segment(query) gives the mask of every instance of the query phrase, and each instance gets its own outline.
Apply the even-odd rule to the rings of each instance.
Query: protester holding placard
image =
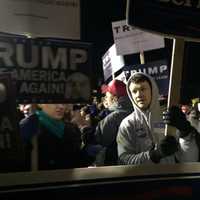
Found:
[[[163,116],[164,121],[162,120],[162,116],[158,99],[158,88],[153,78],[146,74],[138,72],[133,74],[129,79],[127,83],[127,91],[130,99],[131,99],[134,109],[132,113],[124,119],[120,125],[117,138],[118,149],[118,153],[120,164],[132,164],[163,163],[190,162],[194,162],[199,161],[199,133],[190,125],[189,121],[187,121],[185,116],[178,107],[174,106],[169,109],[169,111],[165,112]],[[176,137],[171,135],[164,136],[164,132],[159,132],[164,123],[174,126],[178,129]]]

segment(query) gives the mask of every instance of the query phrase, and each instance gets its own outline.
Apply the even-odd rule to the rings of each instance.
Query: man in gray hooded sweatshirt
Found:
[[[129,79],[126,86],[128,95],[135,110],[122,121],[118,130],[117,141],[119,163],[127,165],[132,164],[139,165],[137,164],[158,163],[165,163],[188,162],[195,162],[199,160],[199,152],[196,138],[197,132],[189,123],[181,112],[177,107],[172,107],[169,111],[165,113],[163,122],[158,99],[158,95],[159,95],[157,86],[153,78],[146,74],[139,72],[133,74]],[[161,126],[164,126],[165,123],[175,126],[178,130],[176,139],[174,136],[166,136],[162,133],[158,131]]]

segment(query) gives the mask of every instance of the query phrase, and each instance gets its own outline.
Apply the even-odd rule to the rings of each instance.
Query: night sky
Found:
[[[94,69],[94,77],[93,77],[96,81],[93,83],[95,88],[103,82],[102,65],[101,59],[104,54],[111,46],[114,42],[113,41],[112,29],[111,22],[122,20],[126,18],[126,0],[81,0],[82,7],[81,16],[81,24],[82,36],[81,40],[93,43]],[[200,61],[199,57],[200,47],[199,43],[189,42],[185,42],[185,50],[183,71],[182,78],[181,99],[181,103],[185,103],[189,102],[191,98],[195,97],[200,96],[200,80],[198,70],[200,66]],[[145,52],[145,62],[149,62],[154,61],[158,59],[168,59],[169,63],[171,62],[172,44],[172,40],[166,39],[165,42],[166,44],[164,49],[155,50],[147,52]],[[124,56],[126,64],[139,64],[140,60],[138,54]]]

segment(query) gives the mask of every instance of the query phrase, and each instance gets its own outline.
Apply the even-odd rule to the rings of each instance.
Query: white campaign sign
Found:
[[[29,34],[33,37],[51,37],[71,39],[80,39],[80,0],[19,0],[0,0],[0,32],[12,33],[17,34]]]
[[[132,54],[154,49],[163,48],[164,46],[164,38],[158,35],[142,31],[138,29],[132,27],[126,24],[126,20],[120,20],[122,21],[113,22],[112,25],[112,29],[113,33],[114,41],[116,45],[117,55],[125,55]]]
[[[110,76],[114,75],[114,73],[121,69],[125,64],[124,61],[123,56],[118,56],[116,52],[116,46],[117,45],[113,44],[104,55],[102,58],[103,64],[104,79],[107,80]]]

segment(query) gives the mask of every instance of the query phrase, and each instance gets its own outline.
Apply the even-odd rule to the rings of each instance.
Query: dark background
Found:
[[[122,20],[126,18],[126,0],[82,0],[81,3],[81,40],[87,42],[91,42],[93,45],[93,51],[94,59],[93,63],[94,67],[94,87],[100,86],[103,82],[102,62],[101,58],[114,42],[113,40],[112,27],[111,22]],[[199,87],[200,83],[199,73],[200,61],[199,57],[200,47],[200,43],[189,42],[185,42],[185,50],[183,71],[182,78],[181,99],[181,103],[189,103],[192,98],[200,96],[200,91]],[[145,52],[145,63],[158,60],[163,58],[167,59],[170,65],[171,60],[172,46],[172,40],[168,39],[165,39],[165,48],[151,51]],[[133,54],[131,55],[124,56],[125,64],[140,64],[139,54]]]

